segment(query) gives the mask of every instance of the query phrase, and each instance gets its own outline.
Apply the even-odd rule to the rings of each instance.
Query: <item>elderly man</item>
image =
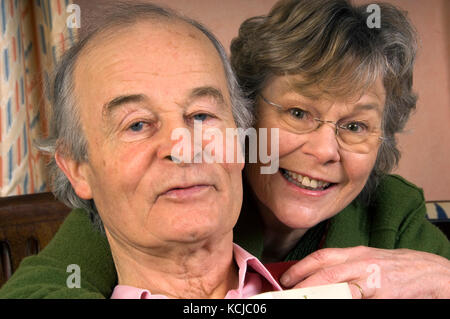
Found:
[[[248,125],[250,117],[239,95],[223,49],[210,33],[195,22],[178,16],[170,11],[146,4],[115,8],[115,12],[96,30],[72,48],[59,65],[53,89],[53,126],[49,142],[54,154],[55,191],[58,197],[74,207],[83,207],[90,210],[92,218],[96,221],[98,212],[108,240],[118,277],[118,284],[112,294],[112,298],[245,298],[264,291],[262,286],[274,291],[281,289],[259,261],[233,243],[232,230],[239,215],[242,199],[241,173],[244,163],[185,163],[173,158],[172,150],[176,142],[171,137],[174,129],[183,128],[192,131],[197,120],[205,128],[215,128],[225,133],[226,128],[236,128],[235,118],[241,127]],[[81,289],[55,292],[52,297],[76,296],[81,297],[94,296],[82,290],[84,285],[90,286],[89,280],[96,281],[94,273],[84,274],[81,264]],[[60,284],[55,278],[49,280],[54,286],[42,286],[45,295]],[[86,219],[85,212],[79,211],[70,218]],[[32,297],[40,297],[39,292]]]

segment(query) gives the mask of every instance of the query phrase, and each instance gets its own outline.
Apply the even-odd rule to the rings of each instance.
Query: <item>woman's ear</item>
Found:
[[[64,173],[69,180],[75,192],[80,198],[88,200],[88,199],[92,199],[92,190],[89,182],[88,175],[88,164],[85,162],[80,163],[69,157],[62,154],[58,151],[56,151],[54,156],[56,162],[59,167]]]

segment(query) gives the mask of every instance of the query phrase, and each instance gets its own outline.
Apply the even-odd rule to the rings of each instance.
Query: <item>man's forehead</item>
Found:
[[[184,24],[155,26],[148,23],[140,23],[134,27],[106,37],[93,44],[91,49],[78,60],[74,76],[75,91],[83,108],[88,104],[90,109],[96,105],[103,115],[117,106],[124,105],[131,101],[134,103],[146,100],[146,105],[155,105],[161,102],[168,103],[172,101],[187,104],[192,97],[207,96],[212,97],[219,104],[228,104],[229,97],[225,74],[222,62],[216,49],[209,39],[193,26]]]
[[[216,49],[209,39],[196,28],[184,22],[178,22],[173,24],[165,23],[155,25],[147,22],[140,22],[123,29],[118,32],[108,32],[103,36],[97,35],[98,41],[94,39],[78,59],[75,65],[75,82],[82,81],[105,78],[115,72],[125,75],[134,71],[138,74],[138,71],[146,72],[156,76],[164,76],[170,73],[181,74],[185,72],[208,72],[217,73],[217,68],[223,69],[222,62]]]
[[[211,50],[208,54],[213,55],[217,53],[209,39],[200,30],[184,21],[171,20],[165,21],[151,21],[142,20],[132,24],[111,26],[106,29],[99,32],[91,39],[82,53],[80,57],[94,55],[99,52],[103,54],[105,49],[111,49],[115,48],[122,49],[124,53],[128,47],[133,47],[142,46],[154,51],[159,49],[160,46],[169,47],[189,47],[195,51],[204,51]],[[124,47],[125,43],[127,47]]]

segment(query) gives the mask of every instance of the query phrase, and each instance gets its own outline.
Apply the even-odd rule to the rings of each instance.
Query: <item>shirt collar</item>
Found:
[[[276,291],[283,290],[267,269],[258,259],[236,244],[233,244],[233,256],[238,268],[238,287],[229,291],[226,295],[224,299],[230,299],[247,298],[259,293],[265,292],[269,290]],[[168,297],[164,295],[159,295],[153,294],[148,290],[125,285],[117,285],[114,290],[111,296],[112,299],[168,299]]]

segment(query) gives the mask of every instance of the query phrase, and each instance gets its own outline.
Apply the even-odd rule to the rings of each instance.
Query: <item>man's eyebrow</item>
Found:
[[[225,104],[225,100],[223,95],[220,89],[210,86],[204,86],[202,87],[194,88],[189,95],[188,104],[192,103],[192,101],[198,98],[205,97],[210,97],[214,99],[217,103],[221,105]]]
[[[104,116],[108,116],[112,113],[114,109],[125,104],[132,103],[139,103],[148,100],[147,96],[143,94],[132,94],[128,95],[124,95],[118,96],[114,98],[108,102],[103,105],[103,111],[102,111]]]

